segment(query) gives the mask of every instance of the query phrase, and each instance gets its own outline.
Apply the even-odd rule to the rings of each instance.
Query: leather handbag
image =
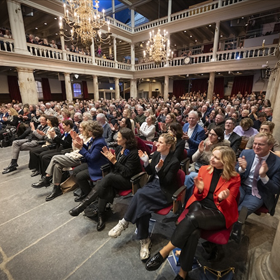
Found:
[[[76,181],[74,176],[72,175],[62,183],[61,184],[60,186],[63,193],[69,192],[75,190],[77,187]]]

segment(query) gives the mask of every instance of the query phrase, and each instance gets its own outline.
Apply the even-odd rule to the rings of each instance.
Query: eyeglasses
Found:
[[[217,136],[217,135],[213,133],[210,133],[207,135],[212,136]]]

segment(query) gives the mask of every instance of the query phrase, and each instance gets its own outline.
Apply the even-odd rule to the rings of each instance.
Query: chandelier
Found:
[[[100,43],[100,42],[104,42],[109,41],[111,35],[110,30],[109,21],[106,22],[105,14],[103,9],[102,13],[98,11],[99,5],[99,1],[95,0],[95,5],[93,5],[93,0],[68,0],[68,5],[64,4],[64,18],[65,22],[70,28],[70,36],[66,36],[63,32],[61,32],[64,36],[72,41],[75,39],[80,40],[82,44],[87,46],[92,44],[93,39]],[[101,28],[107,24],[108,32],[106,33],[101,33]],[[62,18],[60,18],[59,25],[61,31],[63,31],[63,26]]]
[[[150,32],[149,31],[150,38],[146,44],[146,50],[142,51],[145,59],[147,55],[149,60],[150,61],[154,61],[155,63],[159,63],[163,61],[167,61],[170,60],[173,55],[173,52],[171,52],[170,47],[170,41],[167,37],[168,32],[164,31],[163,35],[161,35],[160,30],[159,28],[155,36],[154,31]]]

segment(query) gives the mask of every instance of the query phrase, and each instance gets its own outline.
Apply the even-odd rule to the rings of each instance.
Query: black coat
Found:
[[[70,134],[70,133],[65,137],[64,141],[62,138],[64,137],[64,133],[61,137],[58,136],[53,139],[53,144],[54,142],[57,146],[58,149],[61,145],[63,149],[67,149],[72,147],[72,138]]]
[[[228,140],[230,141],[230,146],[234,151],[236,153],[238,148],[239,148],[242,138],[243,137],[240,137],[237,133],[233,132],[232,133]]]
[[[130,152],[126,155],[122,155],[118,160],[118,156],[122,149],[122,147],[118,146],[115,151],[117,162],[113,165],[111,162],[111,171],[114,173],[122,175],[124,178],[129,179],[142,171],[142,169],[139,156],[138,155],[138,151],[136,148],[129,151]]]
[[[178,160],[174,155],[173,153],[169,153],[165,159],[162,167],[157,174],[155,167],[158,163],[162,155],[158,152],[154,152],[151,163],[147,166],[146,165],[145,169],[149,175],[151,175],[149,179],[149,182],[153,180],[156,174],[159,178],[159,181],[161,189],[164,194],[169,202],[173,201],[172,200],[172,197],[174,193],[178,188],[178,184],[176,179],[178,170],[179,170],[180,164]]]

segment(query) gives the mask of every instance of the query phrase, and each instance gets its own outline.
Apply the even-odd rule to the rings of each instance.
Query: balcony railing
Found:
[[[14,52],[14,40],[12,39],[8,39],[4,37],[0,37],[0,49],[3,51],[10,52]]]
[[[208,53],[196,55],[191,56],[189,65],[184,63],[184,57],[175,58],[168,62],[167,63],[163,61],[157,64],[153,62],[139,64],[134,66],[136,71],[141,71],[160,68],[167,67],[172,67],[192,65],[197,64],[208,63],[216,61],[226,61],[239,60],[251,58],[266,57],[264,56],[274,55],[276,45],[271,45],[263,48],[261,47],[255,47],[238,49],[226,51],[219,51],[216,56],[216,60],[213,59],[213,53]]]
[[[29,43],[27,43],[27,48],[31,55],[35,56],[40,57],[48,58],[58,60],[63,60],[63,56],[62,54],[63,52],[61,50],[45,46]]]
[[[208,53],[191,56],[189,64],[184,63],[184,57],[175,58],[168,62],[167,63],[163,61],[157,64],[153,62],[143,63],[135,65],[135,71],[141,71],[161,68],[166,67],[176,67],[215,62],[216,61],[229,61],[242,60],[252,58],[258,58],[262,57],[275,56],[275,52],[277,45],[268,45],[264,47],[260,46],[256,47],[245,48],[223,51],[218,51],[215,58],[213,57],[213,53]],[[61,61],[66,61],[91,65],[96,65],[101,67],[112,68],[129,71],[134,71],[131,64],[123,63],[101,58],[95,58],[94,62],[92,56],[90,56],[61,50],[39,45],[27,43],[27,48],[32,56]],[[13,39],[0,38],[1,52],[14,52],[14,43]]]

